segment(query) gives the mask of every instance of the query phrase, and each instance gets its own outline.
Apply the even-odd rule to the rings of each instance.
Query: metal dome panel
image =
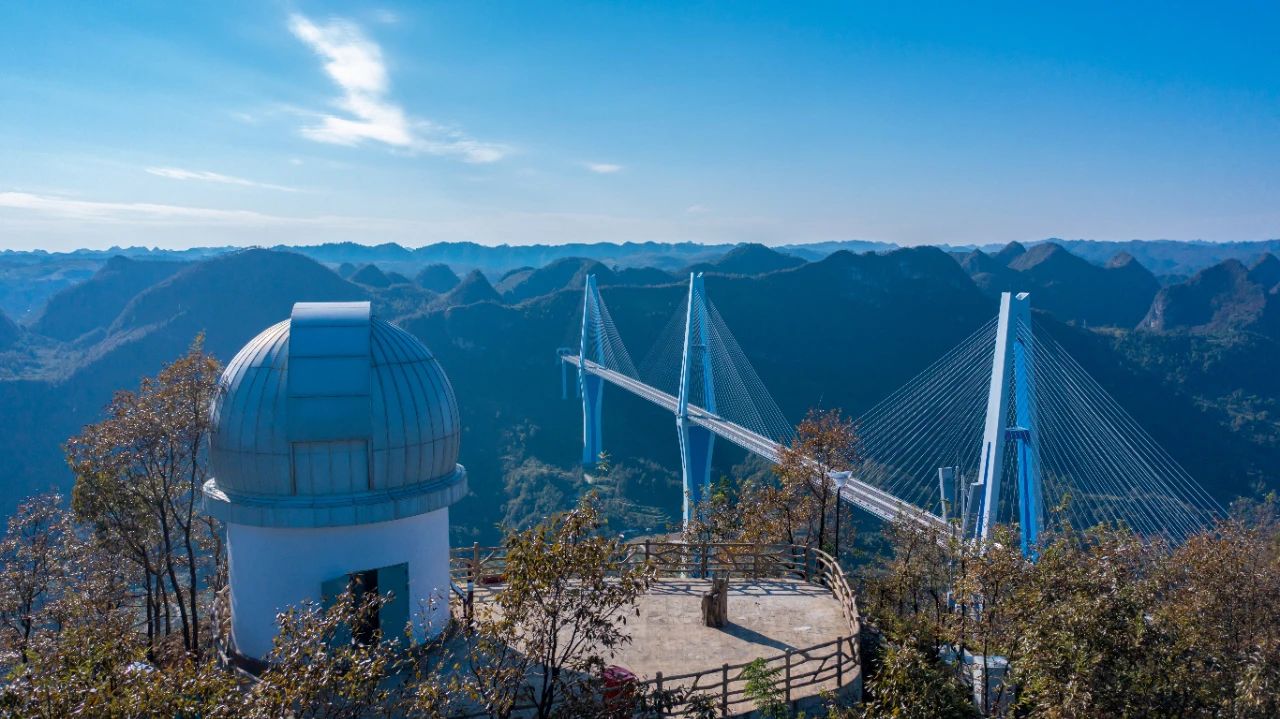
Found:
[[[357,303],[297,303],[290,320],[273,325],[247,344],[225,368],[213,409],[211,463],[214,477],[205,485],[206,509],[228,521],[269,526],[329,526],[399,518],[446,506],[466,493],[465,473],[457,463],[460,429],[456,400],[449,381],[430,351],[408,332],[371,316],[369,302]]]
[[[368,440],[371,434],[370,381],[371,310],[368,302],[347,303],[296,303],[291,317],[288,372],[289,435],[291,442],[308,442],[342,440]]]

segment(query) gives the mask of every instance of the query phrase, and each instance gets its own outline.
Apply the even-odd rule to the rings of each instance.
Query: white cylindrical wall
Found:
[[[345,574],[408,563],[409,609],[417,639],[442,631],[448,620],[449,580],[449,524],[447,508],[398,520],[359,525],[319,528],[282,528],[227,524],[227,544],[233,637],[237,651],[246,656],[266,659],[277,630],[275,615],[308,600],[321,601],[321,583]]]

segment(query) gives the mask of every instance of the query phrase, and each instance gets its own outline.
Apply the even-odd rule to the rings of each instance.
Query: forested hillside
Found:
[[[854,416],[867,409],[992,317],[1000,289],[1030,290],[1042,330],[1053,335],[1195,476],[1223,501],[1250,491],[1251,483],[1280,484],[1280,426],[1277,422],[1276,339],[1256,323],[1135,329],[1159,295],[1183,302],[1173,286],[1162,289],[1132,255],[1106,265],[1092,264],[1053,244],[958,256],[930,247],[860,254],[841,250],[814,261],[757,246],[722,248],[719,255],[657,267],[624,267],[594,258],[557,257],[545,265],[492,273],[429,262],[396,268],[352,263],[345,281],[334,269],[358,253],[326,250],[329,267],[296,251],[252,250],[170,262],[107,259],[97,274],[55,293],[32,321],[4,330],[9,346],[0,350],[0,437],[5,476],[0,512],[8,513],[19,499],[48,486],[66,488],[71,478],[62,459],[61,442],[99,414],[115,389],[127,388],[183,351],[197,333],[205,332],[207,349],[225,361],[260,330],[288,316],[293,301],[373,299],[376,313],[402,325],[434,350],[454,383],[464,422],[462,461],[469,469],[473,496],[454,509],[458,538],[492,540],[499,523],[523,526],[570,503],[588,485],[578,466],[582,418],[575,399],[562,400],[556,349],[577,344],[582,281],[596,273],[617,326],[638,365],[684,301],[687,270],[705,271],[707,291],[788,419],[797,422],[810,407],[841,408]],[[604,431],[624,521],[640,528],[660,528],[679,506],[677,441],[671,416],[622,392],[608,391]],[[716,471],[727,472],[745,456],[722,442],[717,446]],[[1272,263],[1260,262],[1253,274],[1261,287]],[[1275,299],[1265,289],[1257,316]]]

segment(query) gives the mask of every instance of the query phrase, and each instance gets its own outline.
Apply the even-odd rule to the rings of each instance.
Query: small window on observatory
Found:
[[[350,629],[349,640],[359,644],[369,644],[380,636],[389,639],[402,638],[409,619],[407,562],[386,567],[349,573],[323,582],[321,590],[324,608],[330,608],[344,592],[351,591],[358,607],[371,592],[384,596],[391,592],[391,598],[372,616],[362,617]],[[341,636],[336,639],[340,643],[347,641],[347,636]]]

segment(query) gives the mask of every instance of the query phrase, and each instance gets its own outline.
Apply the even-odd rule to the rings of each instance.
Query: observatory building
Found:
[[[327,602],[349,587],[395,595],[377,618],[386,635],[398,635],[411,619],[418,639],[442,629],[449,617],[449,506],[467,493],[465,469],[457,463],[460,431],[457,405],[450,382],[429,350],[408,332],[372,316],[369,303],[296,303],[290,318],[266,329],[239,351],[223,373],[212,410],[211,479],[203,486],[205,511],[226,523],[232,647],[241,656],[260,659],[268,655],[277,629],[276,614],[305,601]]]

